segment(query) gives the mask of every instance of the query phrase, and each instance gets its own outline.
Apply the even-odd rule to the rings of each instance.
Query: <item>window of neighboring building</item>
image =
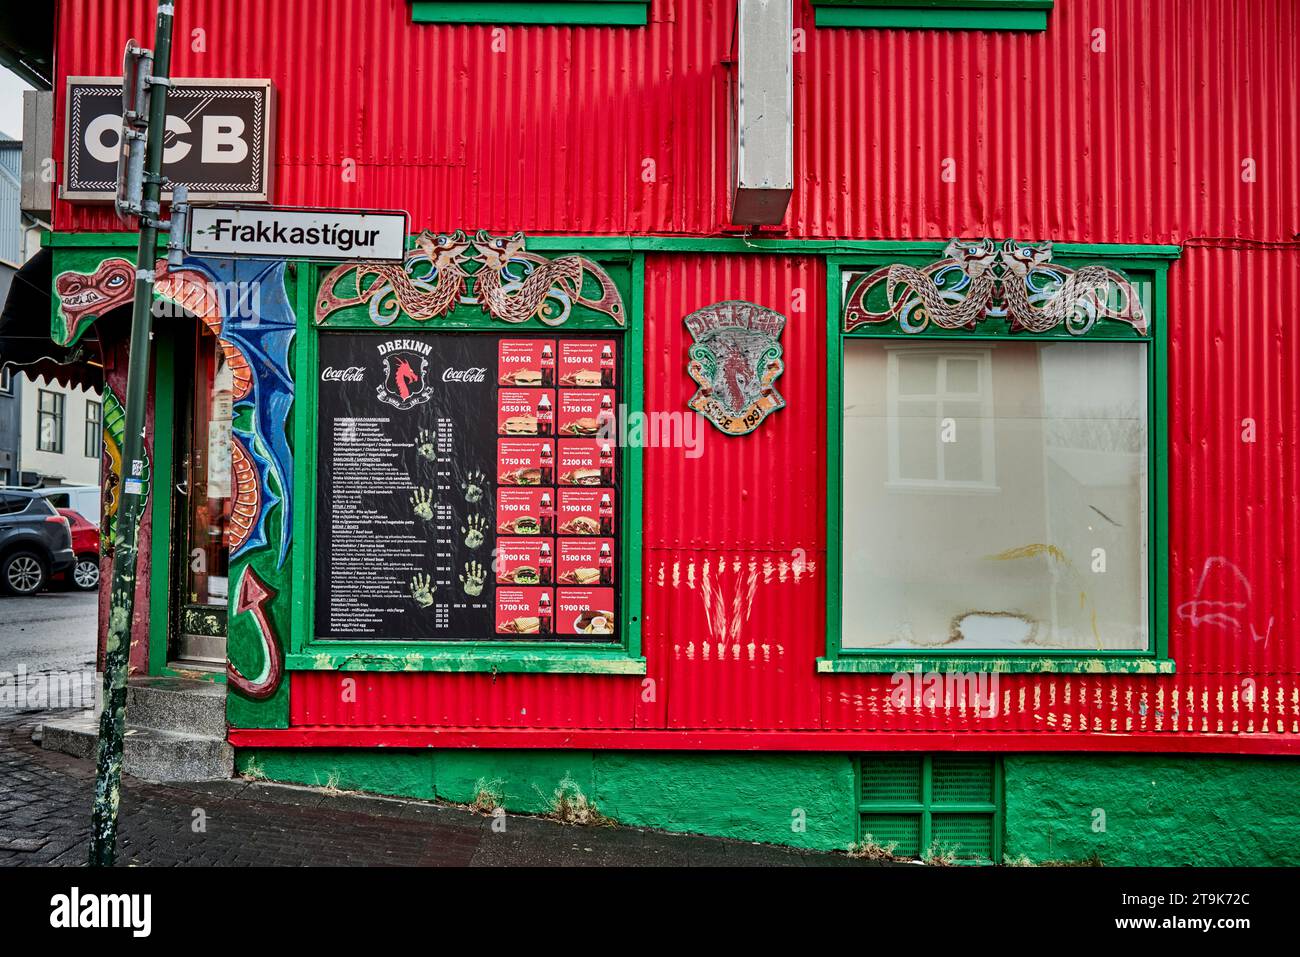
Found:
[[[64,444],[64,418],[65,396],[61,393],[51,390],[39,389],[37,413],[38,437],[37,446],[39,451],[55,453],[62,453]]]
[[[99,458],[102,450],[102,407],[100,402],[87,399],[84,441],[84,453],[87,458]]]
[[[12,387],[12,374],[7,367],[0,370],[0,394],[7,395],[11,395],[13,390]]]
[[[954,243],[941,255],[839,267],[842,299],[832,356],[831,491],[831,515],[832,633],[822,670],[890,670],[919,661],[944,669],[1073,670],[1105,658],[1116,671],[1173,666],[1167,660],[1164,470],[1162,269],[1128,273],[1097,263],[1060,263],[1050,244],[984,243]]]
[[[1047,27],[1047,17],[1054,4],[1054,0],[811,0],[815,13],[815,26],[822,27],[916,29],[946,29],[1044,31]]]

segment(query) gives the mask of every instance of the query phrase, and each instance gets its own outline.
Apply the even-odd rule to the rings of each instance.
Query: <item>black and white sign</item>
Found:
[[[175,79],[167,94],[165,135],[162,172],[171,182],[187,186],[192,199],[258,202],[269,201],[273,129],[273,85],[267,79]],[[112,200],[115,196],[123,109],[121,78],[68,77],[65,124],[66,141],[62,198],[70,200]]]
[[[406,212],[345,210],[262,206],[247,207],[193,206],[190,218],[189,252],[195,255],[223,258],[292,258],[334,261],[378,261],[401,262],[404,257],[408,218]]]

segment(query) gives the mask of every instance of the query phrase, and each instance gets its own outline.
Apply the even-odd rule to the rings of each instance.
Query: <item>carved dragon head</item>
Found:
[[[1028,274],[1031,269],[1052,262],[1052,244],[1048,242],[1024,242],[1008,239],[1002,245],[999,257],[1006,270],[1016,276],[1022,278]]]
[[[476,233],[474,244],[478,252],[477,258],[481,260],[485,267],[498,272],[506,268],[510,261],[523,251],[525,246],[525,239],[522,230],[509,236],[493,237],[485,230],[480,230]]]
[[[985,238],[981,240],[952,240],[945,249],[945,257],[956,261],[965,273],[973,279],[982,275],[996,263],[997,255],[997,247],[993,240]]]

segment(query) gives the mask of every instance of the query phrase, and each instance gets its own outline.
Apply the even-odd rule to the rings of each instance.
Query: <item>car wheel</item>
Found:
[[[100,579],[100,571],[98,559],[93,555],[77,556],[76,561],[71,573],[71,580],[77,589],[85,591],[93,591],[98,588]]]
[[[45,563],[38,554],[27,551],[19,551],[8,556],[0,564],[0,582],[9,593],[17,595],[34,595],[43,588],[48,578]]]

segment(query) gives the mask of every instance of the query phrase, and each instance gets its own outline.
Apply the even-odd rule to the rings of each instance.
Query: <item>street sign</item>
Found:
[[[192,210],[188,250],[194,255],[222,258],[292,258],[331,261],[383,261],[400,263],[404,260],[408,218],[406,212],[255,206],[194,206]]]
[[[264,202],[270,198],[270,174],[274,131],[272,83],[266,79],[176,79],[169,88],[161,173],[172,183],[188,185],[192,197],[209,201]],[[147,102],[138,85],[124,97],[123,77],[73,77],[67,79],[65,126],[66,143],[61,198],[73,201],[113,201],[118,183],[117,165],[121,144],[124,106],[136,113],[141,127]]]

